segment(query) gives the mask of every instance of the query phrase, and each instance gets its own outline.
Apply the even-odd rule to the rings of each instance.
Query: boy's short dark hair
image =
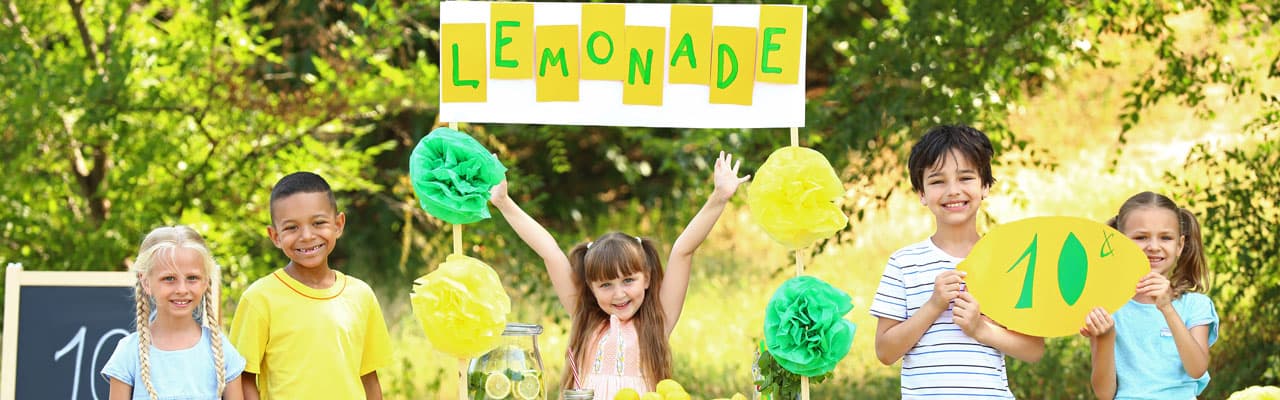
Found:
[[[274,205],[277,200],[285,198],[298,193],[326,193],[331,207],[336,212],[337,208],[335,198],[330,186],[324,178],[317,174],[303,171],[289,174],[280,179],[273,187],[270,198],[270,208],[274,224]]]
[[[991,169],[991,162],[994,152],[992,144],[986,134],[972,127],[960,125],[940,125],[929,129],[917,143],[912,147],[908,161],[909,175],[913,190],[918,193],[923,192],[923,177],[926,171],[936,165],[954,149],[978,169],[984,187],[990,187],[995,181]]]

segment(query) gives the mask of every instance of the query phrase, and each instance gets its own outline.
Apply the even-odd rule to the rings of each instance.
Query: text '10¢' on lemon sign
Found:
[[[537,124],[709,128],[804,127],[806,7],[786,5],[729,5],[552,3],[441,1],[440,52],[440,119],[445,122],[529,123]]]
[[[1145,255],[1133,242],[1116,230],[1099,222],[1073,217],[1036,217],[999,225],[984,236],[957,269],[968,273],[965,279],[967,289],[979,303],[982,313],[1008,328],[1032,336],[1055,337],[1077,334],[1090,310],[1100,306],[1113,313],[1135,295],[1137,281],[1151,270]]]

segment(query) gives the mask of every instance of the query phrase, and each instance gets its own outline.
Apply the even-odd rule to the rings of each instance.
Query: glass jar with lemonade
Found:
[[[499,346],[485,354],[472,360],[468,369],[468,396],[470,400],[544,400],[543,367],[538,348],[537,336],[542,332],[542,327],[536,324],[508,323],[502,335],[504,339]]]

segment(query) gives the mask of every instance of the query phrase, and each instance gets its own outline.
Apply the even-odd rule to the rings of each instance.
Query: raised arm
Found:
[[[960,326],[965,334],[980,342],[1025,362],[1036,362],[1042,357],[1045,349],[1044,338],[1026,335],[1006,328],[996,323],[981,313],[977,300],[968,292],[960,292],[954,302],[953,311],[953,321]]]
[[[507,180],[503,181],[492,188],[490,201],[494,205],[513,228],[521,239],[528,245],[542,258],[555,291],[563,307],[570,315],[574,315],[578,299],[572,279],[572,272],[568,258],[550,233],[516,204],[507,193]]]
[[[665,272],[660,295],[666,318],[666,333],[670,334],[679,318],[688,289],[692,257],[694,253],[708,235],[722,213],[726,204],[736,191],[740,184],[749,180],[751,176],[737,177],[741,160],[733,164],[733,156],[722,151],[715,162],[713,175],[714,189],[706,202],[673,244]]]

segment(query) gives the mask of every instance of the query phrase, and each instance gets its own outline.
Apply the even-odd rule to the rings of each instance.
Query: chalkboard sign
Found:
[[[70,272],[24,271],[20,264],[10,264],[6,269],[6,281],[3,347],[3,366],[0,370],[0,399],[45,399],[52,400],[107,399],[109,386],[99,373],[119,341],[134,330],[135,312],[134,288],[135,276],[132,272]]]

